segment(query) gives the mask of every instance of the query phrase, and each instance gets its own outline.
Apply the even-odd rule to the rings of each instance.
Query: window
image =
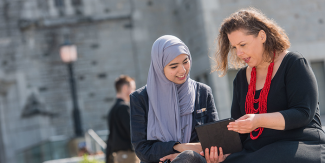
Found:
[[[63,16],[64,14],[64,6],[65,8],[64,0],[54,0],[54,4],[57,9],[60,16]]]
[[[55,6],[58,7],[64,7],[64,0],[54,0],[55,2]]]
[[[72,0],[71,2],[73,6],[81,6],[82,5],[82,1],[80,0]]]
[[[73,6],[75,10],[75,14],[78,15],[82,15],[82,0],[71,0],[71,5]]]

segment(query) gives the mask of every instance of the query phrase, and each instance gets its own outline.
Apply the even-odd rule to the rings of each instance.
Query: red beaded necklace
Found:
[[[254,114],[258,113],[260,114],[267,113],[267,99],[270,88],[274,64],[275,50],[274,52],[274,56],[272,61],[268,67],[268,71],[266,79],[264,86],[261,91],[260,95],[258,99],[253,99],[255,98],[256,86],[256,68],[254,67],[252,68],[251,75],[250,83],[248,89],[247,96],[246,94],[245,110],[246,114]],[[253,136],[252,131],[250,134],[250,138],[253,140],[257,139],[262,133],[264,128],[261,127],[254,130],[256,133],[258,130],[258,134],[257,136]],[[259,101],[258,107],[256,110],[254,107],[254,103],[258,103]]]

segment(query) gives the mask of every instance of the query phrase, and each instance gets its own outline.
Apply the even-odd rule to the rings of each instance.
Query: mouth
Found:
[[[250,61],[251,57],[247,57],[249,58],[243,58],[243,60],[247,63]]]
[[[180,80],[184,80],[186,76],[186,74],[179,76],[175,76]]]

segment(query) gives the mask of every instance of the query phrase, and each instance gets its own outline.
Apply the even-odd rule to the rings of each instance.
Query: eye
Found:
[[[188,60],[184,62],[184,64],[188,63]]]
[[[235,49],[237,48],[233,46],[231,49]]]
[[[247,44],[242,44],[239,46],[243,46],[242,47],[246,45]]]
[[[174,69],[178,67],[176,65],[175,67],[171,67],[171,69]]]

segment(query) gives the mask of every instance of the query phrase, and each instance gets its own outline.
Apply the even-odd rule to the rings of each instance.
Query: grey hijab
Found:
[[[194,107],[196,90],[196,82],[187,76],[186,82],[182,84],[175,84],[167,79],[164,74],[164,67],[176,57],[181,54],[187,54],[192,64],[192,59],[188,47],[177,37],[169,35],[165,35],[157,39],[152,46],[151,57],[151,62],[147,82],[147,90],[149,101],[148,121],[147,128],[147,140],[159,140],[163,142],[174,141],[178,141],[182,143],[187,143],[190,141],[192,126],[192,112],[194,111]]]

